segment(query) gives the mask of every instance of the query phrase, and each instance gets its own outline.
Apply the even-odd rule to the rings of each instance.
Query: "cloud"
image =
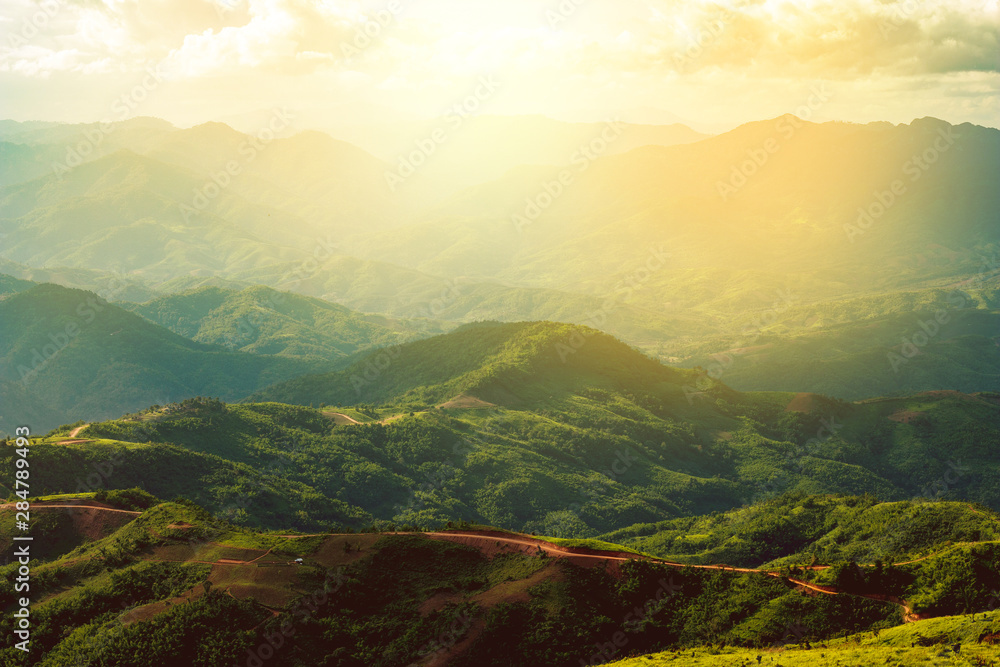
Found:
[[[922,95],[953,95],[967,99],[957,107],[973,109],[982,118],[984,105],[997,97],[1000,21],[995,0],[617,0],[613,3],[548,0],[464,0],[460,5],[448,0],[304,0],[41,0],[0,0],[9,38],[0,43],[0,74],[45,82],[60,74],[127,76],[159,63],[174,88],[207,96],[238,93],[266,107],[268,90],[280,88],[283,103],[299,94],[333,99],[368,94],[374,103],[430,109],[445,103],[483,73],[497,73],[507,82],[497,106],[514,99],[520,112],[547,112],[547,106],[620,103],[654,106],[684,99],[694,106],[698,89],[706,102],[737,90],[749,97],[807,88],[808,81],[825,80],[858,90],[904,90],[915,81],[926,82],[923,92],[908,90],[909,103]],[[30,23],[41,5],[57,8],[40,28]],[[888,108],[886,99],[858,101],[864,109]],[[776,95],[775,103],[784,103],[789,95]],[[20,35],[27,24],[30,37]]]
[[[586,20],[586,4],[553,26],[541,9],[526,13],[524,0],[512,0],[509,24],[476,20],[474,12],[448,14],[431,3],[424,15],[416,2],[401,16],[375,4],[366,9],[360,2],[311,2],[296,0],[110,0],[72,4],[66,0],[44,0],[56,8],[55,15],[27,45],[49,49],[40,51],[8,44],[1,54],[10,69],[35,74],[60,67],[81,69],[98,61],[128,69],[167,58],[181,76],[221,75],[243,68],[302,74],[321,68],[350,69],[367,65],[389,69],[406,65],[416,73],[426,67],[412,67],[415,58],[446,76],[449,70],[467,71],[469,62],[519,69],[579,67],[587,71],[609,70],[689,73],[707,67],[765,76],[788,74],[837,78],[875,74],[904,75],[973,71],[997,71],[1000,48],[1000,19],[993,3],[902,0],[893,1],[773,0],[694,2],[623,3],[615,16],[593,10],[602,21]],[[31,17],[33,5],[9,1],[11,16]],[[348,57],[345,48],[361,46],[360,57]]]
[[[6,0],[1,3],[5,14],[14,18],[0,50],[0,66],[9,71],[18,71],[30,76],[43,76],[62,71],[86,73],[139,70],[153,62],[157,62],[193,32],[218,29],[245,18],[237,6],[223,11],[214,0],[107,0],[103,2],[63,0],[42,0],[36,4]]]
[[[764,0],[756,2],[670,4],[653,9],[645,30],[626,42],[607,38],[597,41],[599,48],[578,53],[581,66],[622,68],[628,71],[690,72],[713,68],[754,76],[805,76],[829,78],[846,78],[871,75],[901,76],[972,71],[998,71],[1000,47],[1000,18],[996,11],[969,3],[904,0],[900,2],[789,2]]]

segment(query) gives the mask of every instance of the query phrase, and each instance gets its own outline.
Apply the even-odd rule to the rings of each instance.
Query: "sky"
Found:
[[[440,116],[459,104],[489,114],[541,114],[565,120],[596,121],[612,118],[647,123],[683,122],[703,131],[720,131],[750,121],[792,113],[809,120],[886,121],[902,123],[926,116],[997,127],[1000,123],[1000,19],[997,0],[799,0],[639,1],[627,0],[381,0],[377,2],[253,0],[0,0],[0,118],[91,122],[155,115],[183,127],[217,119],[238,126],[280,107],[295,113],[303,126],[348,125]]]

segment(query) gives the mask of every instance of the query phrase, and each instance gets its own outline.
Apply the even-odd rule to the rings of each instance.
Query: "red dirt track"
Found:
[[[428,539],[443,540],[475,548],[490,558],[507,553],[544,554],[555,558],[566,559],[582,567],[595,567],[605,565],[617,576],[617,564],[631,560],[643,560],[676,568],[710,569],[751,574],[755,573],[782,580],[798,590],[812,594],[839,595],[844,593],[835,587],[815,584],[783,575],[779,572],[749,568],[739,568],[720,564],[708,565],[688,565],[659,559],[624,551],[601,551],[580,547],[563,547],[534,537],[494,531],[442,532],[412,533],[387,533],[383,535],[420,535]],[[140,512],[116,509],[94,501],[80,500],[75,504],[47,503],[32,503],[32,510],[72,509],[84,511],[81,519],[94,515],[88,523],[92,523],[94,518],[106,513],[113,513],[140,516]],[[913,614],[907,602],[899,598],[872,593],[850,593],[862,597],[895,604],[903,609],[905,622],[912,622],[923,617]],[[236,566],[253,565],[272,552],[271,548],[250,560],[223,558],[214,561],[176,561],[181,562],[200,562],[213,565]],[[279,536],[289,539],[320,535],[335,536],[327,533],[310,535],[289,535]],[[14,503],[0,505],[0,509],[13,509]],[[824,566],[810,569],[826,569]]]

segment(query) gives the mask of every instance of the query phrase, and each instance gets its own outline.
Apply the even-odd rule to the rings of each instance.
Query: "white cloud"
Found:
[[[27,40],[18,34],[39,6],[26,0],[0,0],[9,39],[0,42],[0,71],[29,79],[50,79],[53,74],[70,72],[85,75],[137,72],[152,64],[163,63],[172,83],[190,90],[240,92],[242,83],[289,77],[298,83],[288,88],[332,96],[343,94],[379,96],[389,90],[413,107],[434,108],[462,91],[470,78],[486,72],[502,72],[510,84],[503,99],[519,109],[546,112],[561,106],[596,104],[611,93],[624,105],[674,106],[701,88],[703,106],[734,89],[705,88],[730,85],[747,97],[743,109],[769,106],[762,91],[772,91],[775,105],[787,103],[797,83],[826,79],[873,98],[856,99],[856,109],[887,108],[877,90],[897,90],[896,82],[928,81],[933,85],[903,93],[906,101],[982,111],[984,100],[996,99],[1000,25],[996,0],[732,0],[583,2],[552,28],[544,11],[559,8],[557,0],[462,0],[396,0],[403,9],[397,16],[386,12],[387,1],[323,0],[43,0],[57,4],[56,12]],[[257,85],[250,92],[257,106],[267,106],[265,87]],[[929,95],[960,97],[951,104]],[[344,46],[358,49],[349,58]]]

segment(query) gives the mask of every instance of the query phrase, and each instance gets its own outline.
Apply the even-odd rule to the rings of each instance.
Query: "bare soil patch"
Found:
[[[811,413],[816,407],[816,403],[817,395],[812,393],[798,393],[785,407],[785,412],[792,412]]]
[[[459,394],[459,395],[442,404],[436,406],[443,409],[471,409],[495,407],[495,404],[487,402],[473,396],[465,394]]]
[[[900,410],[888,416],[890,420],[901,423],[908,424],[915,419],[920,417],[924,414],[918,411],[904,410]]]
[[[376,534],[332,535],[326,539],[316,551],[309,555],[309,559],[327,568],[336,567],[349,564],[371,554],[372,547],[383,536]],[[345,551],[345,543],[350,546],[350,551]],[[357,550],[360,545],[361,551]]]

